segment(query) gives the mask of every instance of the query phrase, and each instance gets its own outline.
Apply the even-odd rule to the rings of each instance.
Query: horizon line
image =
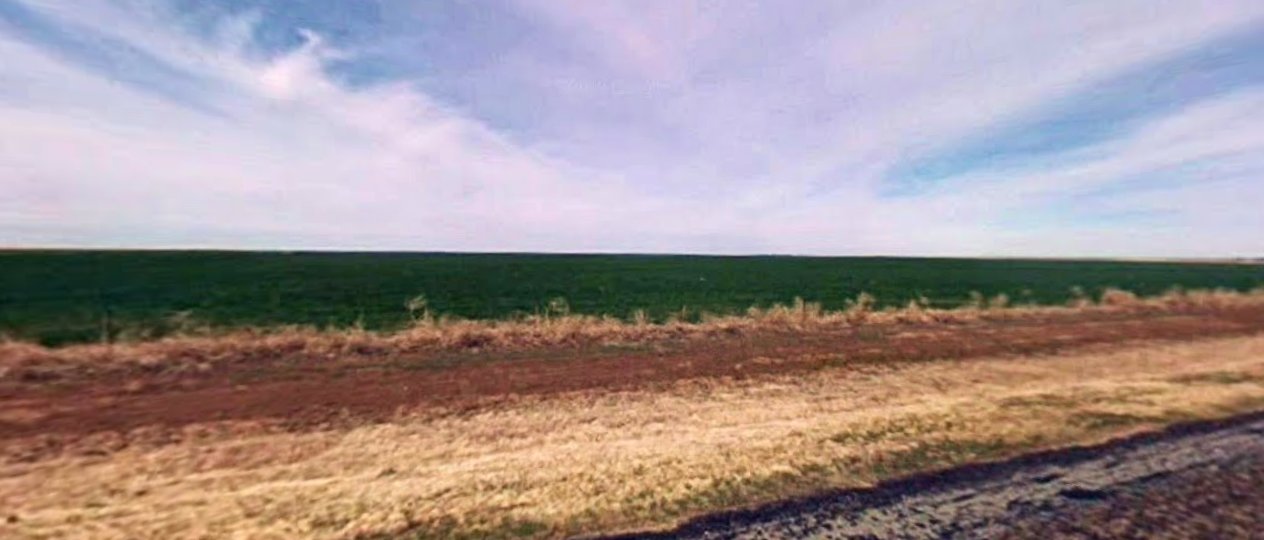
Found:
[[[1016,260],[1049,261],[1074,261],[1180,263],[1209,263],[1264,264],[1264,256],[1232,255],[1209,257],[1147,256],[1033,255],[994,254],[990,255],[940,254],[911,255],[905,254],[824,254],[773,252],[755,253],[639,251],[596,251],[466,250],[382,249],[356,247],[272,248],[186,246],[141,247],[113,246],[0,246],[0,253],[29,252],[81,252],[196,253],[297,254],[388,254],[411,255],[473,255],[574,256],[650,256],[673,257],[749,258],[762,257],[801,258],[904,259]]]

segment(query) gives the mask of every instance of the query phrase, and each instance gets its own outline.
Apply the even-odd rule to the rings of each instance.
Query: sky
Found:
[[[360,1],[0,0],[0,247],[80,247],[1092,257],[1264,257],[1264,1],[1125,0],[763,1],[614,0]]]

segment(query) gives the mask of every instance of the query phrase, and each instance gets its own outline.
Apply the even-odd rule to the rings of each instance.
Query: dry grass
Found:
[[[1264,304],[1264,289],[1245,293],[1222,290],[1206,291],[1174,291],[1145,299],[1123,290],[1109,289],[1096,304],[1081,294],[1065,306],[1013,306],[1004,294],[990,299],[976,294],[973,302],[958,309],[936,309],[916,300],[902,309],[875,310],[873,297],[863,293],[841,311],[826,311],[819,304],[796,299],[793,304],[749,309],[743,316],[702,315],[700,322],[672,321],[651,325],[642,311],[629,320],[570,314],[563,301],[557,300],[542,314],[515,321],[478,321],[449,319],[432,315],[421,297],[408,304],[416,323],[408,329],[390,334],[359,330],[321,331],[301,326],[266,330],[240,330],[221,334],[176,336],[154,341],[75,345],[53,349],[25,342],[0,341],[0,379],[51,380],[72,372],[80,376],[126,369],[179,372],[209,370],[221,365],[282,358],[307,361],[354,357],[374,357],[446,350],[506,350],[601,344],[651,343],[672,340],[713,338],[761,332],[809,332],[862,325],[959,323],[981,319],[1076,316],[1123,311],[1163,311],[1228,308]]]
[[[1092,442],[1177,420],[1214,417],[1264,407],[1264,335],[1175,344],[1153,344],[1032,358],[997,358],[772,377],[755,380],[681,382],[665,389],[615,393],[587,392],[517,400],[471,415],[429,413],[380,424],[309,433],[268,433],[241,425],[217,435],[213,423],[185,428],[184,443],[148,448],[131,447],[105,456],[63,456],[39,462],[0,464],[0,506],[17,521],[0,525],[0,536],[33,538],[314,537],[342,538],[408,532],[421,537],[541,537],[666,525],[694,513],[800,494],[826,487],[866,485],[888,476],[1047,447]]]

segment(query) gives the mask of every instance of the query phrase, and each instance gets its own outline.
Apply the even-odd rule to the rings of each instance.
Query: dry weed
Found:
[[[861,325],[955,323],[981,319],[1064,316],[1111,311],[1217,309],[1264,305],[1264,289],[1244,293],[1224,290],[1186,291],[1175,289],[1157,297],[1142,298],[1123,290],[1107,289],[1098,303],[1093,303],[1079,290],[1071,306],[1012,306],[1005,294],[988,299],[975,292],[971,303],[959,309],[935,309],[922,302],[911,302],[903,309],[875,310],[875,297],[862,293],[841,311],[826,311],[820,304],[797,298],[792,304],[750,309],[742,317],[692,313],[686,307],[663,324],[651,323],[644,311],[635,311],[630,320],[571,313],[564,299],[553,299],[544,312],[513,321],[481,321],[450,319],[431,313],[423,296],[412,299],[407,306],[416,320],[412,327],[391,334],[360,329],[324,331],[300,327],[238,330],[215,335],[200,327],[195,334],[150,341],[77,345],[49,348],[23,342],[0,341],[0,378],[40,381],[55,379],[74,373],[82,376],[114,370],[199,371],[222,365],[282,358],[311,362],[352,356],[369,357],[440,350],[496,349],[502,350],[697,339],[761,332],[806,332]]]
[[[125,448],[106,456],[62,456],[42,462],[0,464],[0,505],[17,520],[0,526],[0,534],[22,538],[344,537],[412,531],[427,536],[480,538],[502,536],[556,537],[570,534],[666,525],[695,513],[833,487],[865,485],[891,475],[1008,455],[1030,449],[1092,442],[1177,420],[1220,416],[1264,406],[1264,335],[1027,358],[996,358],[895,367],[823,371],[812,377],[780,376],[744,381],[686,381],[665,389],[624,392],[588,392],[520,399],[475,414],[403,417],[394,422],[318,432],[241,434],[203,437],[155,449]],[[779,324],[797,324],[800,310],[774,314]]]

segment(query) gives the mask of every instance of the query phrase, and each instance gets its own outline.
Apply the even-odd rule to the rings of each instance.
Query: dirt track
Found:
[[[632,348],[592,347],[505,353],[486,352],[446,353],[429,356],[350,358],[322,363],[282,358],[256,365],[234,365],[218,372],[177,374],[137,371],[108,377],[27,382],[8,379],[0,387],[0,442],[39,438],[38,447],[51,451],[86,436],[123,434],[141,427],[172,428],[214,420],[251,420],[274,429],[301,430],[324,427],[340,421],[385,419],[405,410],[459,411],[488,405],[506,397],[598,389],[615,390],[651,387],[692,378],[744,378],[763,374],[807,372],[823,368],[1045,352],[1134,341],[1238,335],[1264,331],[1264,307],[1178,312],[1119,312],[1088,315],[987,320],[956,324],[899,324],[848,328],[816,333],[774,332],[714,339],[659,343]]]
[[[997,464],[974,466],[887,483],[872,489],[845,491],[747,511],[699,518],[672,532],[618,537],[626,539],[825,538],[1258,538],[1264,531],[1264,412],[1224,421],[1185,425],[1111,444],[1032,455]]]
[[[234,355],[198,370],[178,355],[143,363],[120,361],[95,370],[90,362],[115,360],[107,356],[60,356],[52,378],[9,376],[0,380],[0,498],[9,515],[0,522],[0,536],[40,538],[299,537],[564,537],[671,527],[693,516],[879,483],[888,479],[1078,444],[1092,444],[1185,420],[1210,419],[1264,410],[1264,306],[1179,311],[1134,309],[963,319],[951,324],[881,324],[798,331],[784,326],[620,346],[398,353],[295,348],[296,354]],[[1044,501],[1073,502],[1050,511],[1003,516],[1013,534],[1102,520],[1110,525],[1149,503],[1125,502],[1097,511],[1103,490],[1081,485],[1099,478],[1066,471],[1041,483]],[[1234,506],[1233,493],[1251,494],[1260,468],[1246,462],[1234,471],[1235,488],[1211,507],[1182,507],[1185,514],[1220,516],[1213,523],[1255,524],[1228,518],[1259,515]],[[996,499],[1021,500],[1033,491],[1003,486],[996,494],[948,501],[962,508],[962,523],[987,519]],[[888,504],[870,528],[888,520],[934,527],[958,518]],[[1150,469],[1117,466],[1118,486],[1141,485]],[[1183,485],[1192,486],[1231,484],[1213,476],[1198,476]],[[952,476],[898,493],[912,495],[952,482]],[[39,357],[10,356],[7,366],[38,366]],[[1175,452],[1194,466],[1211,451]],[[1078,507],[1094,516],[1061,519]]]

